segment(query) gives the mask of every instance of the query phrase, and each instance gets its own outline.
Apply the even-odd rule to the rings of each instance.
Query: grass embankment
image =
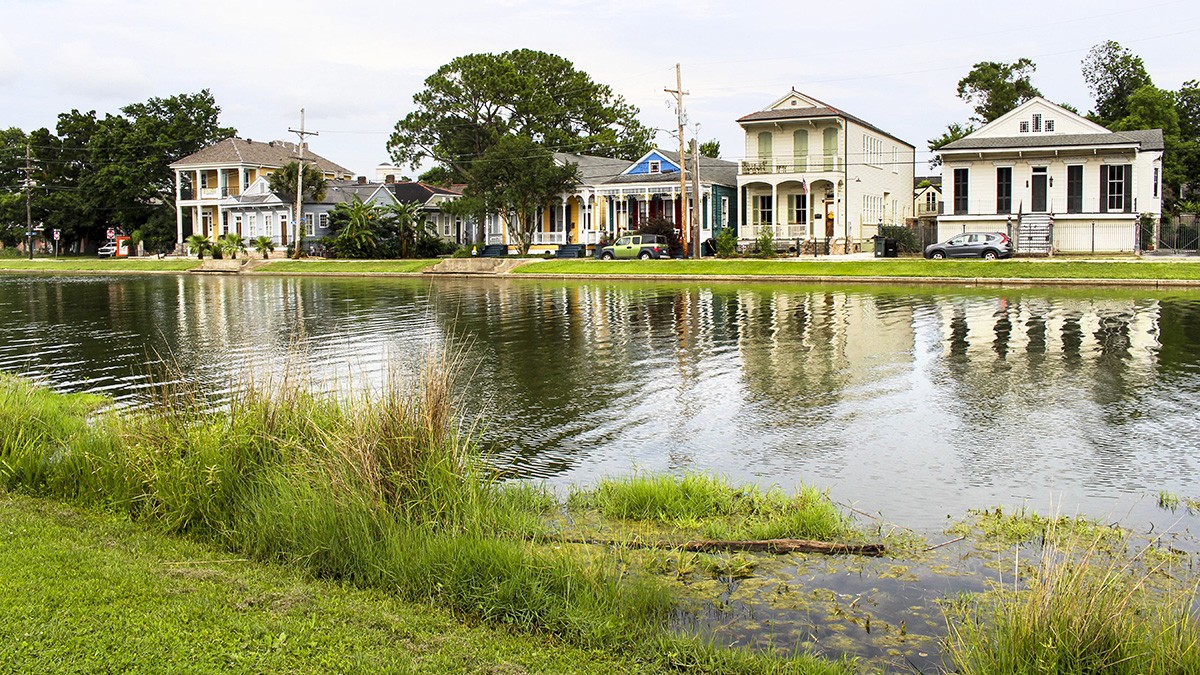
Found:
[[[551,638],[468,622],[435,605],[406,602],[390,593],[316,580],[294,566],[253,562],[183,538],[167,536],[118,515],[0,492],[0,672],[64,672],[453,673],[591,673],[619,670],[626,662],[614,653],[576,648]]]
[[[144,272],[155,271],[174,272],[190,270],[200,265],[201,261],[194,259],[123,258],[125,259],[85,257],[61,257],[56,259],[38,258],[31,260],[23,258],[0,258],[0,271],[80,272]]]
[[[380,395],[329,399],[290,385],[245,388],[221,411],[188,392],[164,391],[146,412],[90,415],[104,400],[93,396],[56,394],[9,376],[0,377],[0,427],[9,430],[0,443],[0,486],[114,510],[173,534],[183,534],[255,560],[288,565],[319,577],[391,592],[404,601],[439,604],[473,620],[513,627],[582,649],[595,649],[649,672],[694,667],[708,672],[845,673],[844,666],[805,657],[789,658],[724,649],[666,632],[666,620],[678,603],[665,584],[632,565],[622,549],[532,543],[523,539],[541,532],[540,520],[557,509],[545,493],[533,488],[499,486],[468,444],[453,432],[447,367],[432,367],[415,384],[391,380]]]
[[[405,274],[418,273],[437,264],[439,260],[421,259],[369,260],[308,259],[298,261],[292,260],[270,261],[252,270],[257,273],[272,273],[337,274]]]
[[[1095,261],[1035,261],[1017,260],[985,261],[902,259],[858,260],[840,261],[825,259],[794,258],[774,260],[739,259],[733,260],[662,260],[636,261],[548,260],[516,268],[513,272],[517,274],[590,275],[733,276],[794,277],[862,277],[972,279],[1103,279],[1128,280],[1200,280],[1200,264],[1133,261],[1129,262]]]

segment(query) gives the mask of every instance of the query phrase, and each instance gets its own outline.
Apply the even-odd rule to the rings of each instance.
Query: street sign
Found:
[[[54,229],[53,232],[53,239],[57,242],[60,238],[60,229]]]
[[[107,239],[111,240],[115,238],[115,231],[113,228],[109,228],[108,230],[107,228]]]

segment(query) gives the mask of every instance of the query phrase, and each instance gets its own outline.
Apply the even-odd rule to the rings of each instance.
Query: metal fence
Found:
[[[1054,251],[1066,253],[1099,253],[1132,252],[1140,246],[1138,238],[1138,224],[1130,221],[1085,222],[1060,221],[1054,224],[1052,234]]]
[[[1181,214],[1169,219],[1165,219],[1160,223],[1158,239],[1156,248],[1160,250],[1196,252],[1200,252],[1200,214]]]

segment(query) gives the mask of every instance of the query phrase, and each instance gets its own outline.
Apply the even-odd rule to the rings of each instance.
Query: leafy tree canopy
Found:
[[[720,158],[720,141],[713,139],[699,144],[699,151],[702,156],[713,158]]]
[[[536,219],[537,209],[574,187],[579,178],[577,164],[559,165],[550,151],[524,136],[507,136],[502,138],[476,161],[473,166],[474,178],[465,191],[464,198],[484,211],[504,213],[510,235],[515,241],[523,254],[528,252],[537,223]]]
[[[268,188],[287,203],[294,203],[296,196],[297,173],[299,169],[299,162],[289,162],[268,176]],[[324,198],[327,185],[323,173],[312,164],[306,162],[304,166],[302,188],[305,200],[320,201]]]
[[[1029,58],[1022,58],[1011,64],[990,61],[977,63],[967,75],[958,82],[957,94],[963,101],[974,105],[972,121],[981,124],[990,122],[1041,93],[1032,83],[1030,77],[1037,67]]]
[[[1115,41],[1110,40],[1093,47],[1082,62],[1082,76],[1094,98],[1095,106],[1092,115],[1099,122],[1107,126],[1125,118],[1128,114],[1128,99],[1136,90],[1153,83],[1141,59]]]
[[[1179,130],[1181,137],[1189,139],[1200,139],[1200,83],[1196,80],[1191,80],[1184,83],[1182,87],[1174,94],[1174,100],[1180,127]]]
[[[974,126],[953,123],[947,126],[947,131],[939,137],[927,140],[929,150],[936,152],[940,148],[950,143],[965,137],[975,130]],[[940,155],[935,154],[929,161],[930,168],[935,168],[941,165],[942,161]]]
[[[522,48],[498,54],[470,54],[453,59],[425,80],[425,88],[414,96],[415,109],[396,124],[387,147],[394,162],[414,165],[429,158],[452,171],[455,181],[468,182],[474,177],[470,163],[509,135],[518,135],[547,149],[634,159],[649,151],[652,132],[636,119],[638,109],[560,56]]]
[[[1127,115],[1110,126],[1115,130],[1161,129],[1165,137],[1178,137],[1180,132],[1179,115],[1171,92],[1159,89],[1153,85],[1148,84],[1138,89],[1129,96],[1126,105]]]

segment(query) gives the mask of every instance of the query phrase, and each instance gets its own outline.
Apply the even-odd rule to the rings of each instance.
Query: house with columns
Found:
[[[236,232],[246,236],[251,216],[255,220],[253,230],[270,237],[279,244],[286,246],[293,235],[289,224],[295,206],[282,204],[261,215],[247,208],[251,202],[241,199],[250,187],[280,168],[300,159],[298,144],[281,141],[260,142],[232,137],[209,146],[170,165],[175,172],[176,196],[177,243],[182,246],[188,231],[214,240],[223,233]],[[350,170],[308,151],[306,146],[303,160],[318,169],[327,180],[345,181],[354,177]],[[252,193],[253,201],[266,199],[259,186]]]
[[[1048,254],[1055,252],[1129,252],[1137,249],[1140,243],[1139,220],[1146,215],[1157,224],[1161,214],[1164,141],[1161,129],[1115,132],[1038,96],[961,139],[938,149],[943,164],[945,212],[938,216],[939,241],[966,231],[996,231],[1008,233],[1019,252]]]
[[[777,242],[798,242],[802,249],[825,248],[833,253],[853,252],[864,248],[882,225],[902,225],[911,217],[915,147],[874,125],[794,89],[761,110],[737,119],[745,132],[745,159],[739,163],[736,181],[741,207],[739,238],[744,244],[757,239],[766,227]]]

